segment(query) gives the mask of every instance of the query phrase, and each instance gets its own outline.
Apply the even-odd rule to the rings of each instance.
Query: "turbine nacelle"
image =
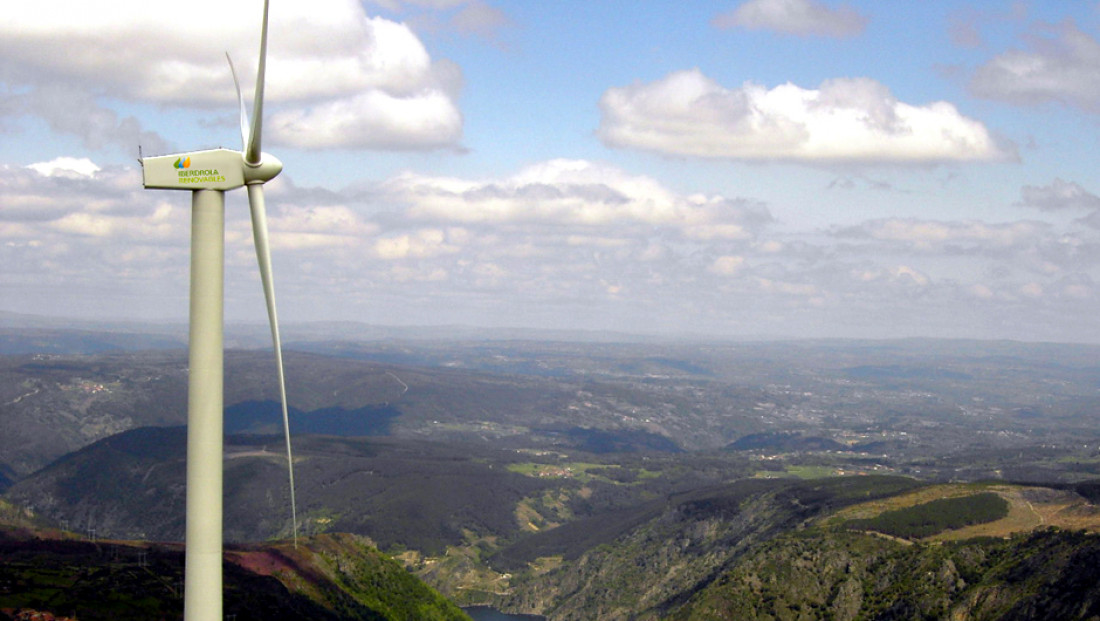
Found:
[[[228,149],[209,150],[142,158],[143,184],[146,189],[207,190],[229,191],[247,185],[267,182],[279,174],[284,166],[277,158],[266,153],[262,153],[258,164],[248,164],[242,152]]]

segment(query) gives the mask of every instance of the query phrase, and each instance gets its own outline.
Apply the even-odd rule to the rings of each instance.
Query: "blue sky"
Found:
[[[273,0],[264,147],[285,162],[285,172],[267,187],[276,282],[283,322],[353,320],[383,324],[570,328],[700,336],[887,337],[922,336],[1100,342],[1100,187],[1096,181],[1100,110],[1100,2],[838,2],[830,0],[757,0],[714,2],[498,2],[490,0]],[[238,145],[237,104],[223,52],[229,51],[250,91],[258,41],[259,1],[194,0],[183,13],[178,6],[119,0],[111,6],[57,0],[11,7],[0,20],[0,311],[91,318],[185,320],[190,200],[186,193],[142,191],[136,155]],[[227,218],[227,317],[232,321],[264,321],[243,193],[229,194]]]

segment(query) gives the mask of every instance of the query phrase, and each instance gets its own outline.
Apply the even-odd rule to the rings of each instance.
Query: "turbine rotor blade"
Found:
[[[245,162],[253,166],[259,164],[261,159],[261,134],[262,128],[263,106],[267,45],[268,17],[268,0],[265,0],[264,5],[261,35],[261,42],[253,107],[252,112],[252,123],[244,153]]]
[[[294,477],[284,370],[274,291],[263,188],[263,183],[247,184],[247,189],[252,220],[255,246],[266,303],[275,353],[284,432],[288,463],[292,525],[294,544],[297,548],[297,521]]]
[[[245,103],[236,71],[228,52],[225,53],[230,67],[239,103],[240,115],[240,123],[242,142],[242,150],[246,149],[249,141],[249,124],[247,112],[245,107]]]

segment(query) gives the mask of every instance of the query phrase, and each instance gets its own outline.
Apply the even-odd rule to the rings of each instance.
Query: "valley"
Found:
[[[330,339],[314,335],[287,342],[288,393],[294,438],[300,535],[313,538],[357,536],[458,605],[484,605],[553,619],[900,619],[1089,618],[1100,581],[1074,581],[1092,554],[1099,554],[1100,407],[1100,347],[977,341],[607,342],[441,338]],[[164,336],[52,337],[49,351],[0,353],[0,484],[5,528],[64,533],[71,538],[170,542],[182,540],[186,355]],[[226,355],[226,538],[238,545],[284,541],[290,536],[289,502],[271,353],[239,348]],[[1032,605],[1069,594],[1080,604],[1074,616],[1040,616]],[[900,565],[925,568],[943,579],[925,584],[918,573],[897,572]],[[88,342],[111,342],[113,351],[84,352]],[[962,521],[929,520],[950,513]]]

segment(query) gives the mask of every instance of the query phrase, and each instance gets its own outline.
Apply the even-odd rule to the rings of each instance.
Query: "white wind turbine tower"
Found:
[[[251,123],[249,124],[235,71],[233,75],[241,110],[242,151],[214,149],[141,159],[145,188],[192,191],[191,265],[186,506],[185,586],[184,621],[223,621],[222,576],[223,538],[223,308],[224,282],[224,192],[244,186],[248,194],[257,256],[275,351],[288,463],[293,535],[297,544],[297,530],[293,471],[281,347],[274,296],[263,189],[263,184],[278,175],[283,165],[276,158],[260,151],[267,40],[268,0],[264,1],[259,58]]]

